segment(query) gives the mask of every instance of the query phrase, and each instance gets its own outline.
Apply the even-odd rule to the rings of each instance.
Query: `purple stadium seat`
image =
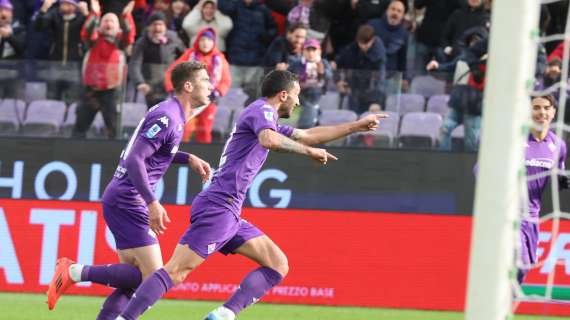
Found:
[[[221,97],[218,102],[218,106],[228,108],[233,110],[242,109],[246,106],[244,105],[248,99],[248,95],[244,93],[244,91],[240,88],[230,88],[225,96]]]
[[[141,120],[145,115],[147,111],[147,107],[146,104],[134,102],[126,102],[122,104],[121,120],[122,118],[123,136],[124,138],[128,138],[133,132],[139,124]]]
[[[425,100],[423,96],[418,94],[403,94],[399,95],[389,95],[386,101],[386,106],[385,110],[398,113],[401,115],[412,112],[420,112],[424,111]]]
[[[28,107],[22,127],[22,134],[29,136],[41,136],[45,137],[57,135],[64,119],[66,107],[64,102],[56,100],[35,100]]]
[[[380,125],[376,131],[372,132],[366,132],[358,133],[351,143],[355,145],[361,145],[359,146],[368,145],[363,141],[371,136],[372,140],[373,146],[378,147],[393,147],[395,143],[398,133],[399,121],[400,119],[398,113],[387,111],[382,113],[386,113],[389,117],[381,120]],[[361,114],[360,119],[370,114],[369,112]]]
[[[334,125],[342,123],[347,122],[355,121],[358,117],[354,111],[348,110],[322,110],[322,111],[319,117],[319,125]],[[349,141],[350,137],[334,141],[327,144],[327,145],[332,146],[341,146]]]
[[[224,141],[229,132],[231,123],[232,110],[228,108],[224,107],[218,107],[214,119],[212,130],[213,141]]]
[[[448,100],[449,102],[449,95],[434,95],[429,98],[427,105],[427,112],[437,113],[443,116],[441,117],[444,117],[449,111]]]
[[[45,82],[26,82],[25,87],[25,92],[24,94],[26,103],[30,103],[34,101],[41,100],[45,100],[47,96],[47,86]]]
[[[61,135],[67,137],[71,136],[72,131],[76,121],[76,117],[77,103],[73,103],[68,107],[65,119],[61,128]],[[103,129],[105,127],[101,111],[96,116],[90,128],[87,133],[87,138],[100,137],[104,137]]]
[[[320,109],[323,110],[335,110],[339,109],[341,101],[340,95],[338,92],[334,91],[328,91],[323,95],[322,95],[318,103]]]
[[[0,135],[12,135],[17,133],[18,129],[23,118],[25,113],[25,107],[26,105],[24,101],[15,99],[5,99],[0,102]]]
[[[401,126],[399,138],[400,147],[429,148],[434,148],[440,133],[440,129],[443,121],[441,115],[435,113],[421,112],[419,113],[409,113],[403,116]]]
[[[445,94],[446,84],[445,82],[434,78],[431,76],[425,75],[427,76],[418,76],[413,79],[411,85],[411,92],[425,96],[426,98],[434,95],[441,94]]]

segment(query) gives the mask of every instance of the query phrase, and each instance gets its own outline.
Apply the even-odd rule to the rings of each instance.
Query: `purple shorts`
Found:
[[[199,196],[193,201],[191,211],[191,225],[179,241],[180,244],[186,245],[200,256],[205,259],[212,254],[218,251],[226,255],[232,253],[243,244],[250,239],[264,235],[259,229],[245,220],[240,218],[232,213],[228,208],[209,200],[204,196]]]
[[[150,229],[147,209],[143,207],[137,208],[127,208],[120,203],[112,205],[103,202],[103,215],[106,223],[113,235],[115,239],[117,249],[121,250],[142,247],[152,245],[158,243],[155,233]]]

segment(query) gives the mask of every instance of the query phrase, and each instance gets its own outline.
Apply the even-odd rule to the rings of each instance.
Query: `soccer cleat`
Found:
[[[48,309],[53,310],[57,302],[60,297],[69,287],[75,283],[70,277],[69,272],[69,267],[76,262],[66,258],[61,258],[57,260],[54,275],[49,285],[47,293],[48,299]]]
[[[236,318],[235,317],[234,313],[230,310],[222,306],[214,310],[208,314],[204,320],[233,320]]]

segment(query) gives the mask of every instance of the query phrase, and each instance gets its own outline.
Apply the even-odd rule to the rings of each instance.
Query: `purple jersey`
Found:
[[[264,129],[270,129],[289,137],[293,134],[293,128],[286,126],[282,126],[277,123],[278,117],[276,110],[271,106],[267,104],[265,99],[258,99],[249,105],[240,116],[223,150],[218,169],[215,174],[210,186],[200,194],[214,202],[220,204],[229,209],[236,215],[240,214],[242,204],[245,198],[246,192],[252,181],[266,160],[269,150],[263,147],[258,140],[258,134]]]
[[[529,133],[525,154],[525,163],[527,170],[527,176],[535,175],[549,171],[556,165],[563,170],[565,166],[564,162],[567,154],[567,148],[565,142],[554,134],[552,131],[549,131],[545,139],[538,141]],[[541,205],[541,196],[551,176],[548,176],[534,179],[528,182],[529,204],[529,213],[531,220],[538,218]]]
[[[146,208],[146,204],[153,195],[147,195],[151,192],[154,193],[155,185],[162,177],[171,163],[178,150],[184,129],[185,119],[182,107],[176,98],[170,98],[151,108],[146,115],[140,122],[127,145],[120,155],[120,161],[113,178],[103,194],[102,201],[109,204],[120,202],[131,207],[138,207],[142,206]],[[137,152],[136,146],[141,144],[145,147],[154,149],[152,155],[144,160],[144,169],[148,178],[148,182],[133,181],[133,177],[129,177],[127,161],[131,155]],[[140,194],[145,192],[148,194]]]

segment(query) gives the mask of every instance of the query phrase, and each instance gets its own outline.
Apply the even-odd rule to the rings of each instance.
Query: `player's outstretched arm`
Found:
[[[294,129],[291,138],[305,145],[313,145],[325,143],[344,137],[356,132],[373,131],[377,129],[381,119],[387,118],[388,115],[379,113],[381,114],[371,114],[356,121],[332,126],[321,126],[303,130],[299,129]]]
[[[305,155],[322,164],[326,164],[329,159],[336,160],[339,158],[329,153],[324,149],[310,147],[295,141],[271,129],[264,129],[259,132],[258,138],[262,146],[270,150],[281,152],[290,152]]]

